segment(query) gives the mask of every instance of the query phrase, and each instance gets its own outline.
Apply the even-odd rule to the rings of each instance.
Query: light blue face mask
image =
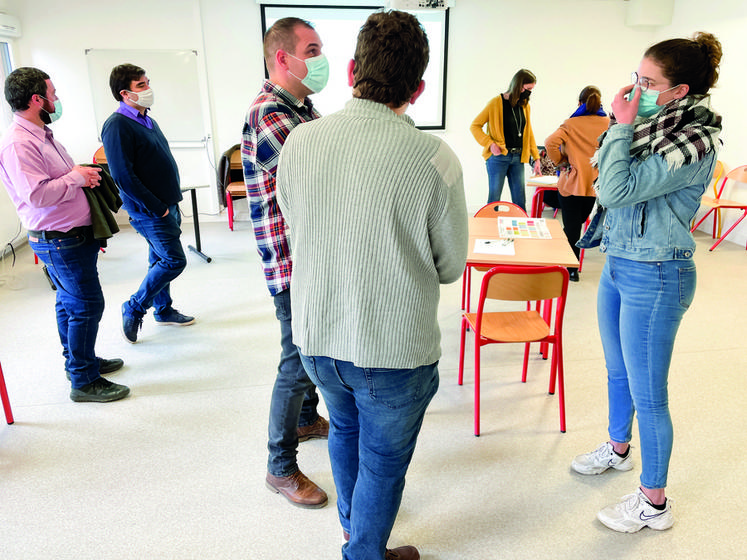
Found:
[[[42,107],[42,109],[48,116],[50,122],[46,124],[50,124],[58,120],[62,115],[62,105],[59,99],[54,102],[55,111],[51,113],[47,111]],[[46,98],[42,97],[43,99],[47,100]]]
[[[317,93],[321,91],[327,85],[329,74],[329,62],[324,54],[302,60],[288,53],[292,57],[305,63],[307,70],[307,75],[302,79],[289,72],[293,76],[300,80],[302,84],[309,88],[312,92]]]
[[[644,118],[649,118],[655,115],[663,106],[657,104],[659,95],[676,88],[677,86],[661,91],[653,90],[649,89],[641,94],[637,111],[637,115]],[[640,87],[636,85],[629,95],[628,100],[632,100],[635,89]]]

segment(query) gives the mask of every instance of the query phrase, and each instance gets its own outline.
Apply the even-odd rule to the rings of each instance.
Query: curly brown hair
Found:
[[[377,12],[371,15],[360,29],[354,56],[354,86],[356,96],[395,107],[399,107],[410,101],[419,86],[429,61],[429,47],[426,32],[415,16],[405,12],[393,10],[386,12]]]

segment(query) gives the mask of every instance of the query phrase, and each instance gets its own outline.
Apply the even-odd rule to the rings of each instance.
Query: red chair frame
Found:
[[[483,279],[477,313],[463,313],[461,327],[458,384],[463,385],[463,376],[466,332],[469,328],[474,334],[474,355],[475,378],[474,401],[474,435],[480,436],[480,350],[482,346],[495,343],[525,343],[522,375],[522,382],[526,382],[530,344],[535,342],[553,345],[548,393],[554,395],[557,384],[558,395],[560,431],[564,433],[566,428],[563,354],[562,347],[562,328],[570,273],[562,266],[531,267],[508,265],[499,265],[489,270]],[[484,306],[487,299],[506,301],[543,301],[547,304],[544,316],[538,310],[485,312]],[[525,336],[516,328],[503,329],[511,333],[504,339],[492,338],[485,335],[484,325],[488,323],[488,330],[496,325],[495,321],[506,318],[502,326],[508,324],[531,329],[531,333]],[[555,309],[554,323],[549,317],[553,301]],[[512,279],[511,276],[524,276],[524,279]],[[535,276],[542,275],[542,279]]]
[[[14,420],[9,399],[6,386],[2,369],[2,365],[0,363],[0,399],[2,402],[7,424],[13,424]]]
[[[747,215],[747,202],[721,199],[725,186],[729,180],[739,183],[747,183],[747,164],[733,169],[724,177],[719,188],[715,198],[707,197],[703,197],[702,202],[711,207],[701,219],[690,228],[693,233],[706,219],[709,215],[714,214],[713,223],[712,237],[716,239],[717,222],[719,221],[721,209],[734,209],[741,210],[742,214],[728,230],[723,234],[719,236],[716,242],[708,251],[713,251],[739,224]]]

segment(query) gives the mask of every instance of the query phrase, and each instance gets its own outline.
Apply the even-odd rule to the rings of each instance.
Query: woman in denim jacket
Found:
[[[633,468],[630,449],[634,413],[638,419],[642,466],[639,489],[598,513],[598,520],[613,530],[632,533],[646,526],[658,530],[669,529],[674,521],[665,490],[673,439],[672,423],[668,406],[667,379],[676,335],[681,319],[694,298],[696,273],[693,255],[696,246],[688,228],[711,176],[717,159],[721,118],[710,109],[709,90],[717,80],[722,47],[714,35],[699,33],[692,39],[671,39],[652,46],[645,53],[631,85],[621,88],[611,105],[614,113],[609,129],[600,137],[600,147],[596,155],[600,175],[596,187],[599,205],[605,208],[596,232],[588,232],[585,238],[594,235],[607,256],[598,291],[598,320],[608,374],[609,440],[591,452],[575,457],[571,468],[582,474],[599,474],[610,468],[626,471]]]

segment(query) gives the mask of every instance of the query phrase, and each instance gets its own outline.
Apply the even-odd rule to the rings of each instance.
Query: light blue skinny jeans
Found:
[[[631,442],[633,417],[637,413],[642,460],[641,486],[650,489],[665,488],[673,442],[673,429],[668,404],[668,376],[675,339],[682,317],[692,302],[696,286],[696,269],[693,260],[676,260],[656,262],[640,262],[608,255],[600,280],[597,305],[598,321],[608,374],[609,436],[612,441],[623,443]]]

